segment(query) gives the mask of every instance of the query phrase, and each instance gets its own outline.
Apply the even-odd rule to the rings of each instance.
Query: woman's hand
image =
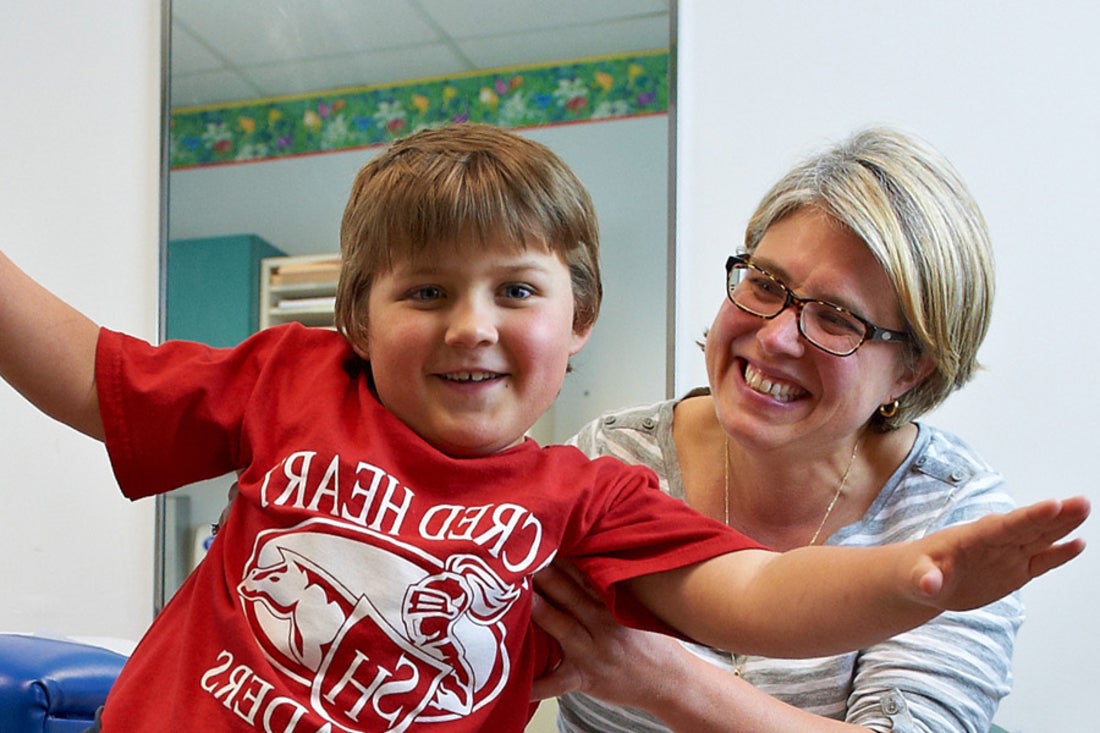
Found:
[[[239,485],[235,479],[227,493],[227,504],[222,510],[217,522],[211,526],[212,534],[216,535],[226,523],[228,519],[231,510],[239,492]]]
[[[602,602],[589,590],[572,567],[553,565],[535,576],[536,593],[532,613],[535,622],[559,642],[564,659],[553,672],[534,681],[532,696],[536,700],[559,696],[567,692],[578,691],[614,704],[644,707],[669,686],[675,686],[675,675],[666,669],[688,654],[674,639],[658,634],[626,628],[617,623]]]
[[[554,671],[534,681],[532,692],[533,701],[578,691],[608,703],[644,710],[676,733],[730,733],[732,721],[738,721],[738,730],[749,730],[759,733],[838,733],[868,729],[817,716],[784,703],[752,687],[744,680],[693,655],[677,641],[664,635],[630,629],[617,623],[600,600],[586,586],[571,566],[554,565],[535,575],[534,621],[561,644],[564,659]]]

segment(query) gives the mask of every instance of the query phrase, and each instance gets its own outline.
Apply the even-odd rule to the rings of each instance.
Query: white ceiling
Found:
[[[172,0],[171,85],[172,107],[213,104],[425,78],[471,71],[669,47],[669,0]]]

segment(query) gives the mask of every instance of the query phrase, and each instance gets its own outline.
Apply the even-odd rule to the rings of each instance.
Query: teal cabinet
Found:
[[[259,329],[261,260],[286,254],[258,236],[245,234],[223,237],[174,240],[168,242],[165,285],[165,338],[199,341],[217,347],[234,346]],[[181,488],[157,497],[155,580],[155,612],[160,610],[200,560],[211,537],[210,527],[226,505],[229,487],[235,477],[228,475]]]
[[[259,297],[261,277],[261,259],[268,257],[281,256],[285,253],[258,236],[249,234],[218,237],[175,240],[169,242],[167,251],[165,333],[166,339],[184,339],[198,341],[220,347],[234,346],[256,331],[259,323]]]

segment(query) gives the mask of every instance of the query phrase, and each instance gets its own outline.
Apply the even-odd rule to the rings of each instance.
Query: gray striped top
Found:
[[[943,614],[922,627],[856,653],[808,660],[779,660],[749,656],[743,666],[743,676],[758,688],[783,701],[816,714],[883,731],[986,732],[1001,698],[1009,692],[1011,684],[1010,662],[1015,635],[1024,617],[1018,594],[975,611]],[[909,456],[883,487],[861,521],[842,528],[826,540],[829,545],[868,546],[917,538],[935,530],[1013,508],[1013,502],[1003,491],[1003,479],[957,437],[926,425],[918,425],[920,432]],[[648,465],[658,473],[663,491],[683,499],[684,491],[671,429],[674,401],[609,413],[584,427],[571,441],[590,456],[611,455],[629,463]],[[668,730],[646,713],[608,704],[574,692],[559,699],[558,730],[565,732],[646,732]],[[721,668],[735,669],[729,653],[687,644],[694,653]]]

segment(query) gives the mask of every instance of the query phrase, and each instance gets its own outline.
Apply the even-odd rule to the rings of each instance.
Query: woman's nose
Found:
[[[805,344],[798,329],[798,320],[800,316],[798,309],[792,305],[788,307],[772,318],[761,320],[756,336],[761,345],[770,353],[799,356],[804,352]]]
[[[495,310],[491,305],[473,301],[464,301],[456,305],[452,310],[444,340],[448,345],[469,348],[496,343],[498,336]]]

